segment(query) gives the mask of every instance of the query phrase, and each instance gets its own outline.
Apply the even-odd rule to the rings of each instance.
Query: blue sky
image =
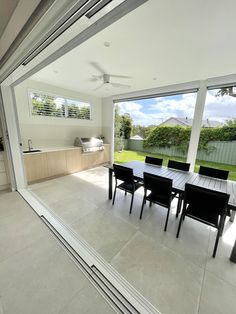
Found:
[[[120,114],[129,113],[135,125],[139,124],[140,125],[147,126],[153,124],[158,124],[171,117],[187,118],[193,118],[194,110],[196,99],[196,93],[191,93],[174,96],[162,97],[149,99],[132,101],[119,103]],[[214,120],[223,122],[236,116],[236,98],[228,96],[220,97],[215,96],[217,90],[208,91],[204,113],[204,119]]]

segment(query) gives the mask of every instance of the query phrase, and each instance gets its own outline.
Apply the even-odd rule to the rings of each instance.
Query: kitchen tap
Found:
[[[33,150],[32,144],[32,140],[30,139],[28,139],[28,149],[29,151]]]

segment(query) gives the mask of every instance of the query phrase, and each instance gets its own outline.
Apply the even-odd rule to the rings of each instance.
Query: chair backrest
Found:
[[[161,166],[163,162],[163,159],[153,157],[147,156],[146,155],[145,162],[146,163],[157,165],[160,165]]]
[[[199,170],[199,174],[207,176],[221,179],[225,180],[229,179],[228,178],[229,171],[217,169],[216,168],[212,168],[203,166],[200,166]]]
[[[186,209],[186,205],[190,205],[187,208],[186,214],[200,221],[207,223],[211,225],[218,226],[219,219],[219,215],[225,215],[227,211],[227,206],[229,198],[228,194],[217,191],[215,191],[201,187],[200,187],[186,183],[185,187],[184,204],[184,210]]]
[[[123,166],[115,164],[113,164],[114,174],[115,172],[115,178],[119,180],[123,181],[127,183],[132,183],[134,182],[133,173],[133,169]]]
[[[144,189],[146,190],[150,190],[154,195],[163,197],[163,199],[166,199],[168,204],[165,205],[169,205],[171,203],[172,187],[172,179],[167,178],[159,176],[144,172]]]
[[[171,168],[184,171],[189,171],[190,165],[189,163],[180,162],[172,160],[169,160],[168,163],[168,168]]]

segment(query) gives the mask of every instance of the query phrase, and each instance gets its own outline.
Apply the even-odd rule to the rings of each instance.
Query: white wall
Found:
[[[37,81],[27,80],[15,87],[16,100],[23,148],[26,149],[28,144],[27,143],[28,139],[32,139],[34,148],[41,147],[48,147],[69,146],[73,145],[75,137],[84,137],[97,136],[102,134],[102,108],[101,99],[93,96],[87,95],[55,86],[50,85]],[[85,120],[50,117],[32,116],[30,112],[30,102],[28,96],[28,92],[30,89],[47,92],[60,96],[69,97],[87,102],[91,104],[91,120]]]
[[[114,106],[112,97],[102,98],[102,133],[105,137],[107,143],[111,144],[110,147],[111,158],[111,162],[113,162],[114,148]]]

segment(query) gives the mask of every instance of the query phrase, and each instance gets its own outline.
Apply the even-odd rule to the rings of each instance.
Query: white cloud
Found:
[[[162,118],[166,119],[172,116],[177,117],[183,118],[187,116],[188,118],[192,118],[194,113],[194,109],[196,101],[196,94],[185,94],[181,96],[181,99],[174,99],[174,96],[170,97],[166,97],[156,98],[156,104],[154,104],[150,106],[150,110],[155,110],[159,111]]]
[[[152,104],[148,105],[147,103],[141,104],[134,101],[125,102],[119,103],[120,110],[121,114],[129,113],[135,124],[146,126],[153,124],[158,124],[172,116],[182,118],[188,117],[189,118],[193,118],[195,105],[196,101],[196,94],[192,93],[182,95],[181,98],[177,99],[173,96],[156,98],[154,104],[152,99]],[[223,122],[226,120],[236,117],[236,97],[227,96],[221,97],[215,97],[216,90],[210,91],[207,94],[206,104],[203,118],[206,119],[215,120]]]
[[[140,104],[135,102],[121,102],[123,103],[119,103],[119,107],[120,111],[121,114],[128,113],[129,113],[134,122],[135,125],[141,125],[145,126],[158,124],[163,121],[162,120],[159,114],[147,114],[140,110],[144,107]]]
[[[236,97],[226,96],[228,95],[221,97],[217,97],[215,96],[216,92],[215,90],[213,91],[209,91],[207,95],[206,102],[206,104],[204,112],[204,119],[208,118],[209,119],[223,121],[234,118],[236,117]]]

